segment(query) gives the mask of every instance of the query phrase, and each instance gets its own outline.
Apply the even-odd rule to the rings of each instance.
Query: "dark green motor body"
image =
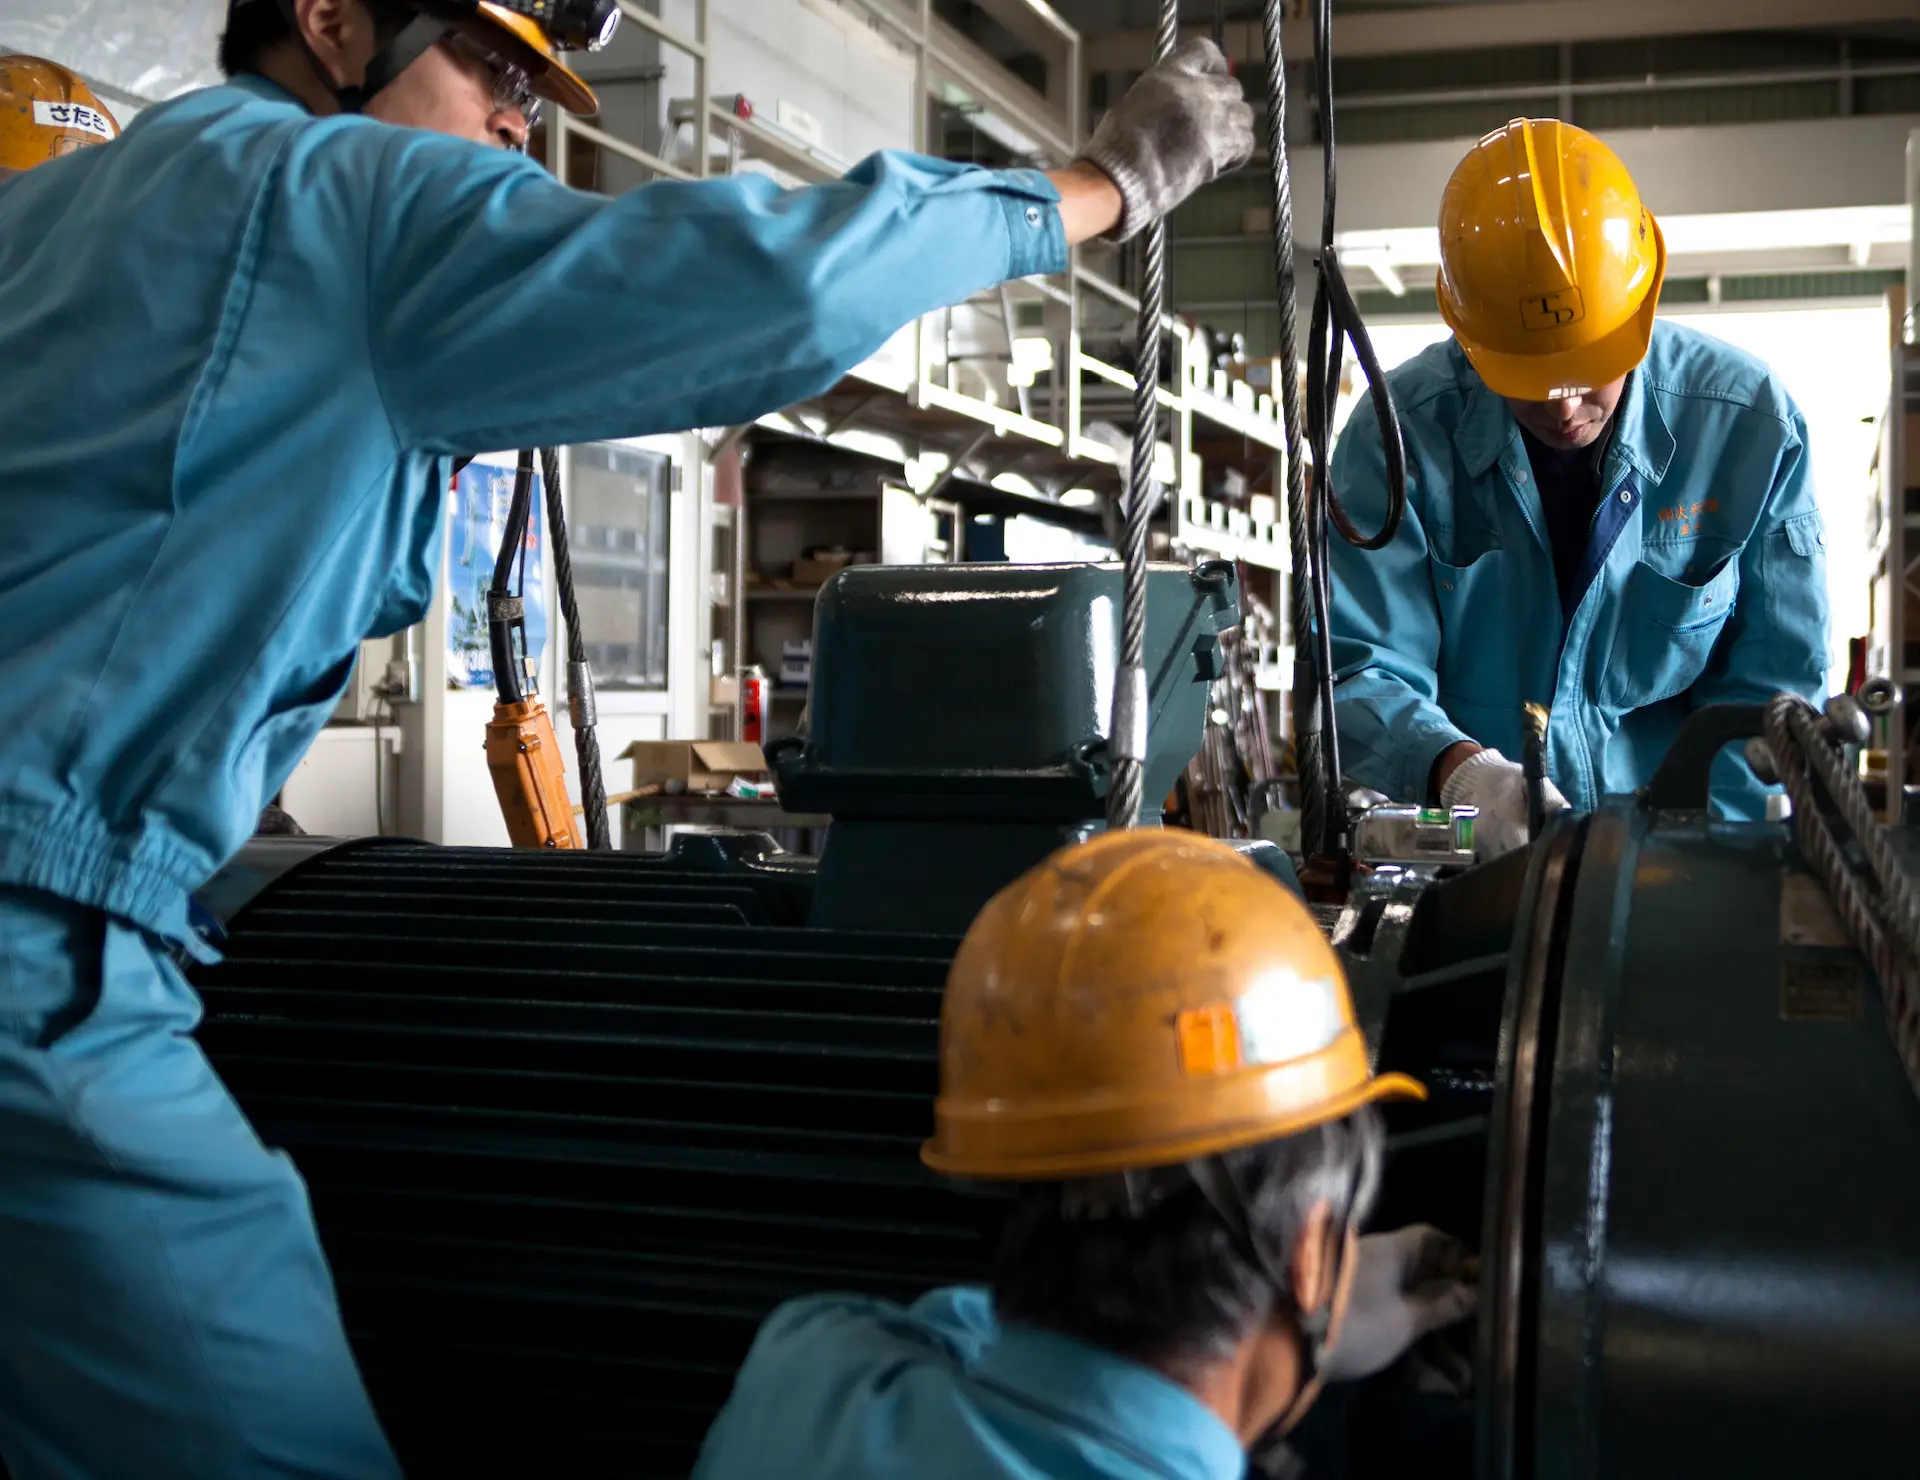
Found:
[[[1784,1477],[1915,1473],[1920,1420],[1920,1103],[1887,1036],[1877,984],[1782,825],[1714,823],[1681,787],[1655,785],[1647,796],[1611,798],[1589,819],[1562,818],[1528,855],[1424,888],[1376,880],[1343,922],[1363,1014],[1379,1031],[1383,1060],[1433,1079],[1436,1101],[1401,1120],[1390,1178],[1390,1213],[1471,1228],[1481,1249],[1485,1299],[1477,1337],[1476,1472],[1485,1480],[1690,1480],[1703,1474]],[[1478,1209],[1465,1206],[1467,1170],[1483,1164]],[[1898,840],[1910,869],[1920,852],[1909,835]]]
[[[986,1273],[1000,1207],[926,1173],[916,1151],[931,1122],[940,984],[960,932],[983,900],[1055,846],[1101,825],[1106,697],[1119,585],[1112,567],[846,572],[820,607],[812,733],[771,755],[789,805],[836,816],[819,867],[744,837],[684,839],[669,855],[557,855],[302,839],[250,849],[202,897],[226,933],[227,962],[201,971],[208,1051],[267,1140],[288,1147],[305,1174],[371,1388],[413,1476],[683,1474],[758,1322],[781,1299],[829,1286],[897,1297]],[[1625,1480],[1913,1474],[1920,1449],[1920,1103],[1889,1046],[1875,984],[1800,864],[1786,826],[1712,824],[1702,809],[1711,754],[1758,718],[1705,711],[1648,794],[1556,820],[1532,849],[1444,880],[1380,873],[1364,878],[1334,932],[1378,1059],[1427,1082],[1431,1100],[1393,1112],[1382,1226],[1433,1220],[1481,1250],[1485,1296],[1479,1326],[1452,1335],[1477,1375],[1471,1395],[1419,1393],[1394,1374],[1323,1403],[1310,1445],[1331,1477]],[[1153,721],[1147,797],[1158,798],[1198,744],[1218,632],[1234,620],[1230,570],[1155,570],[1148,645]]]

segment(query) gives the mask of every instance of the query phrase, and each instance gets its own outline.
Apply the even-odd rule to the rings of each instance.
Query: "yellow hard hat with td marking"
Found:
[[[1667,260],[1662,233],[1618,155],[1591,134],[1556,120],[1517,119],[1481,139],[1454,171],[1443,193],[1439,222],[1441,266],[1437,287],[1440,312],[1483,382],[1502,397],[1544,402],[1589,391],[1627,375],[1646,355]]]

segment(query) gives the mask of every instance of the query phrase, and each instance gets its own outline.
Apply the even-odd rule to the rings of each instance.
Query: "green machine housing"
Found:
[[[776,741],[767,751],[784,807],[834,817],[818,870],[809,924],[824,928],[961,932],[993,892],[1059,847],[1103,828],[1110,768],[1107,747],[1120,636],[1122,571],[1116,564],[851,567],[827,582],[818,599],[808,733]],[[1219,636],[1239,622],[1233,565],[1150,566],[1146,651],[1150,713],[1144,797],[1152,821],[1200,742],[1211,680],[1219,675]]]

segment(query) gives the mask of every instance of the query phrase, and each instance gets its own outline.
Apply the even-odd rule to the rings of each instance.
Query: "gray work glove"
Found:
[[[1336,1342],[1321,1364],[1327,1381],[1356,1381],[1386,1370],[1424,1336],[1462,1320],[1474,1312],[1478,1300],[1477,1271],[1470,1253],[1460,1241],[1430,1225],[1415,1225],[1395,1232],[1371,1235],[1358,1240],[1358,1262],[1347,1307]]]
[[[1254,151],[1253,112],[1222,51],[1209,40],[1197,38],[1182,44],[1144,74],[1106,116],[1079,157],[1099,168],[1115,183],[1123,199],[1123,213],[1111,238],[1124,242],[1173,209],[1203,185],[1245,162]]]
[[[1484,861],[1504,854],[1528,843],[1528,811],[1527,788],[1523,767],[1490,748],[1475,753],[1453,769],[1441,790],[1441,803],[1447,807],[1476,807],[1480,813],[1475,823],[1474,840],[1476,858]],[[1548,812],[1566,808],[1569,804],[1550,779],[1545,782],[1545,801]]]

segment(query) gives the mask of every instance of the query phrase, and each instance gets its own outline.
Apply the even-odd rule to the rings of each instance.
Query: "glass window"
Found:
[[[668,685],[668,583],[672,461],[666,454],[594,443],[573,448],[571,486],[565,491],[576,592],[582,631],[597,688],[604,690],[665,690]]]

